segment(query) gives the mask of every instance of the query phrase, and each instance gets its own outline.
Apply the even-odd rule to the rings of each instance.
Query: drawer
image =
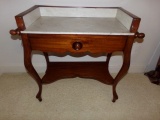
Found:
[[[123,51],[127,38],[127,36],[113,36],[89,35],[29,35],[28,34],[31,45],[32,50],[38,50],[48,52],[52,52],[63,53],[67,52],[78,53],[82,53],[86,52],[95,53],[110,52],[119,51]]]

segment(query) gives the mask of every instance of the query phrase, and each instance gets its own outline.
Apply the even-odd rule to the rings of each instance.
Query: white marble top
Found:
[[[22,33],[26,33],[45,34],[84,34],[101,35],[132,35],[135,33],[130,33],[128,29],[116,18],[98,17],[66,17],[40,16],[40,17],[23,31],[20,32]]]

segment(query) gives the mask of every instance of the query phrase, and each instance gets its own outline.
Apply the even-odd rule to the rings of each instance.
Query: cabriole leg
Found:
[[[113,98],[112,102],[114,102],[118,99],[118,95],[117,95],[115,87],[111,87],[113,88]],[[107,56],[106,62],[107,66],[108,73],[110,71],[108,70],[109,68],[108,69],[109,65],[109,62],[112,55],[112,53],[108,53]]]
[[[45,58],[47,66],[47,70],[49,66],[49,57],[47,52],[43,52],[43,54]]]
[[[106,65],[108,71],[109,67],[108,69],[109,65],[109,62],[112,55],[112,53],[108,53],[107,56],[106,62],[107,66]]]
[[[117,92],[116,91],[116,87],[119,81],[127,74],[130,64],[130,59],[131,51],[134,39],[134,36],[130,36],[132,37],[128,37],[125,48],[124,47],[123,56],[123,64],[119,72],[115,78],[114,81],[112,88],[113,92],[113,97],[112,102],[115,102],[118,98]]]
[[[34,78],[38,85],[39,89],[38,94],[37,92],[36,98],[40,101],[42,101],[42,96],[41,98],[42,90],[42,83],[41,79],[36,71],[33,66],[31,60],[31,49],[30,44],[28,40],[28,38],[26,34],[23,34],[22,37],[23,42],[24,54],[24,63],[25,67],[30,75]]]

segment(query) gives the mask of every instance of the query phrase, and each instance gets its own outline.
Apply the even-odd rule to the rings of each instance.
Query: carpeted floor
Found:
[[[28,74],[22,73],[15,74],[2,74],[0,77],[0,120],[160,120],[160,86],[150,83],[147,77],[142,74],[127,74],[120,82],[117,87],[117,92],[120,98],[114,103],[111,102],[112,96],[112,87],[91,79],[80,79],[82,78],[66,79],[60,80],[51,84],[45,85],[43,87],[43,91],[42,95],[43,101],[39,102],[35,97],[38,90],[38,88],[35,82]]]

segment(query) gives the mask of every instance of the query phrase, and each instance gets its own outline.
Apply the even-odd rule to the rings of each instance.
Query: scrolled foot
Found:
[[[118,98],[119,97],[115,98],[115,96],[112,100],[112,102],[115,102]]]
[[[118,98],[118,96],[115,90],[113,93],[113,97],[112,102],[115,102]]]
[[[36,98],[41,102],[42,100],[41,96],[38,96],[37,94]]]
[[[41,94],[39,92],[36,96],[36,97],[41,103],[42,99]]]

